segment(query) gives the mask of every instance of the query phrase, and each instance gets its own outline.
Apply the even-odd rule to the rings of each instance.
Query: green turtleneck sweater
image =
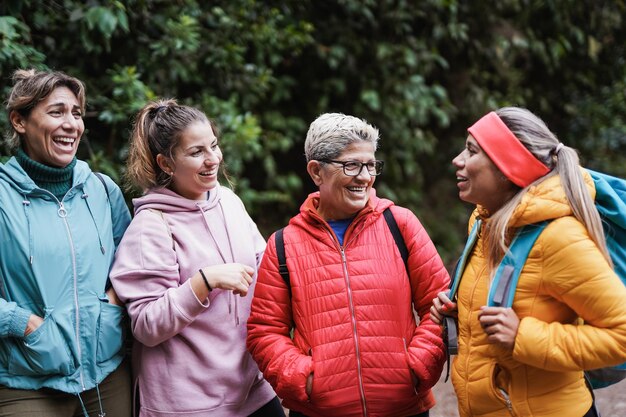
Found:
[[[73,169],[76,163],[76,157],[66,166],[62,168],[57,168],[42,164],[33,160],[20,148],[15,156],[17,161],[27,174],[35,183],[39,187],[49,191],[60,200],[72,186],[73,173]]]

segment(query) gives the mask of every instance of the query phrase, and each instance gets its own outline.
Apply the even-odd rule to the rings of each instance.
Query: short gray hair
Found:
[[[362,119],[340,113],[326,113],[321,115],[311,123],[306,138],[304,148],[307,162],[311,160],[316,160],[333,159],[340,155],[347,146],[357,142],[369,142],[377,149],[379,137],[379,130]]]

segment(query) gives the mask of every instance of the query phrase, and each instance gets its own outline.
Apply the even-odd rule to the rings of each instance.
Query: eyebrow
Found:
[[[466,142],[466,147],[480,148],[478,144],[475,140],[469,140],[469,138]]]
[[[52,103],[47,106],[47,108],[60,107],[66,107],[66,103],[64,102],[55,102],[57,103]],[[71,105],[71,108],[74,109],[81,109],[80,105],[76,104],[75,105]]]

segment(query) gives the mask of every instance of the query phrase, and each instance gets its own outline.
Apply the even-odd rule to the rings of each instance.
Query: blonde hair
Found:
[[[12,79],[14,84],[10,92],[6,102],[6,109],[9,116],[14,110],[23,117],[28,117],[33,108],[55,90],[60,87],[67,87],[76,97],[79,103],[82,113],[84,113],[86,104],[84,84],[79,79],[70,76],[60,71],[38,71],[34,69],[20,69],[13,72]],[[6,143],[11,150],[15,150],[21,143],[21,136],[12,126],[10,131],[6,134]]]
[[[612,265],[611,259],[606,245],[604,232],[601,219],[593,200],[585,184],[579,165],[579,158],[576,150],[564,145],[559,146],[559,140],[548,128],[542,120],[527,109],[516,107],[505,107],[495,111],[498,115],[521,143],[540,161],[550,168],[550,172],[519,191],[496,212],[492,214],[484,232],[485,252],[492,275],[508,248],[512,236],[515,231],[507,228],[511,217],[529,188],[555,175],[559,176],[568,201],[574,215],[586,228],[590,236],[608,262]]]
[[[307,133],[304,147],[307,162],[311,160],[324,160],[333,159],[340,155],[346,147],[353,143],[360,142],[370,142],[376,150],[379,138],[379,130],[362,119],[340,113],[326,113],[321,115],[311,123]]]
[[[130,140],[129,153],[127,164],[126,178],[130,187],[135,186],[145,191],[154,187],[163,187],[169,185],[171,177],[162,170],[156,160],[158,153],[170,158],[173,156],[173,149],[177,146],[184,131],[192,124],[196,122],[208,122],[217,138],[218,134],[215,126],[202,111],[196,108],[178,104],[175,99],[165,99],[150,102],[139,111],[136,118]]]

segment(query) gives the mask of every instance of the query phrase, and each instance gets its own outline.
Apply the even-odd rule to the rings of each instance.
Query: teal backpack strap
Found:
[[[491,285],[488,297],[488,306],[505,307],[511,307],[519,278],[519,276],[528,256],[537,239],[549,222],[548,221],[525,226],[517,233],[508,250],[498,267]]]
[[[477,219],[472,228],[470,232],[463,251],[461,256],[458,261],[454,271],[453,278],[450,285],[450,291],[448,296],[452,301],[456,295],[464,269],[470,254],[476,242],[480,228],[481,228],[482,222],[480,219]]]
[[[482,223],[481,219],[477,219],[470,232],[463,251],[456,265],[453,275],[448,296],[450,300],[454,299],[469,256],[475,245]],[[446,347],[447,365],[445,381],[447,383],[450,373],[450,356],[458,354],[458,332],[456,318],[448,316],[444,316],[443,326],[444,332],[443,338]]]

